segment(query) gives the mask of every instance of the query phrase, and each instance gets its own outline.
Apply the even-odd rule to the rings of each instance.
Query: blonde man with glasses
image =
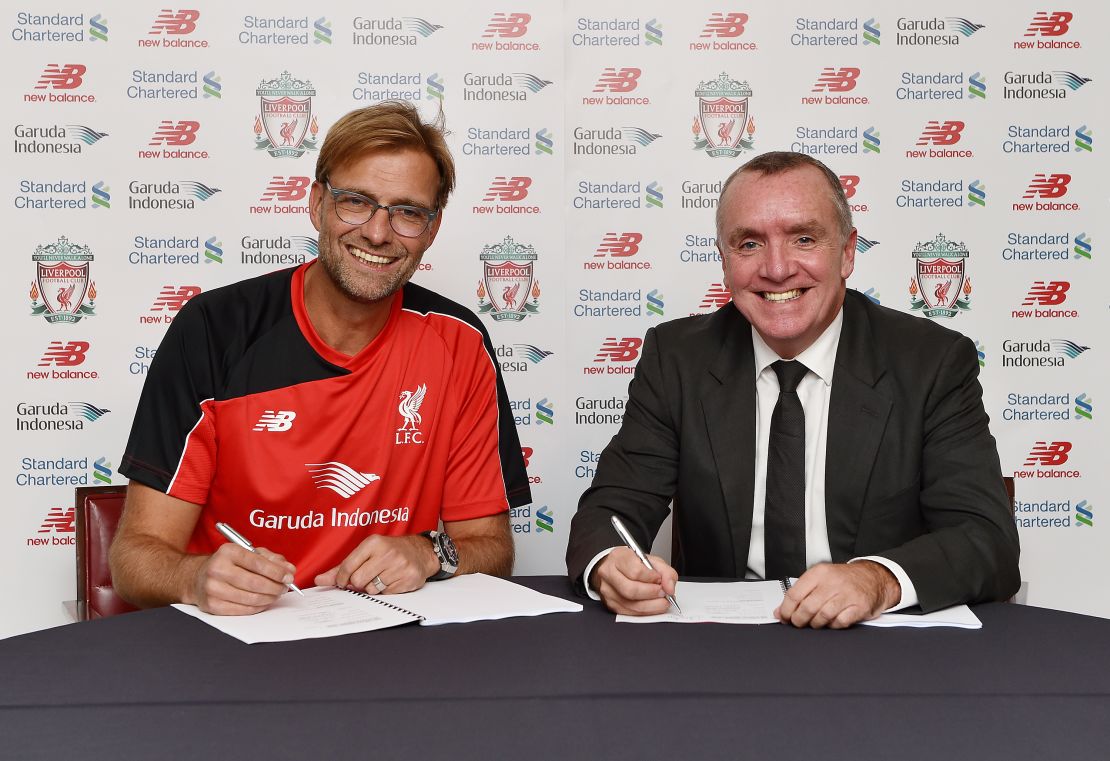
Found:
[[[333,125],[320,152],[310,199],[310,218],[319,235],[318,260],[201,294],[189,302],[170,326],[149,371],[120,470],[131,479],[125,512],[111,555],[114,586],[120,594],[141,607],[183,601],[217,614],[249,614],[265,609],[292,585],[333,585],[374,594],[410,592],[428,581],[472,571],[508,575],[514,562],[508,510],[531,501],[527,478],[505,390],[489,337],[473,312],[409,281],[436,237],[456,175],[441,123],[425,123],[408,103],[388,102],[351,112]],[[216,524],[227,523],[259,548],[254,553],[224,539]]]

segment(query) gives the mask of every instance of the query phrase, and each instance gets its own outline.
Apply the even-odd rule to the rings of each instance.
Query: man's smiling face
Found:
[[[854,269],[856,232],[843,235],[826,177],[813,166],[803,166],[772,175],[744,171],[729,184],[724,197],[718,240],[726,284],[731,291],[733,303],[779,356],[792,359],[808,347],[829,326],[844,303],[845,281]]]
[[[338,291],[354,301],[372,303],[386,299],[407,283],[419,266],[424,252],[432,243],[439,228],[440,216],[434,220],[427,231],[416,237],[401,237],[391,228],[386,209],[380,209],[363,225],[353,225],[342,221],[336,214],[331,193],[318,181],[313,185],[310,206],[313,225],[319,232],[319,262]],[[405,149],[369,153],[336,169],[328,179],[333,188],[356,191],[383,205],[402,204],[434,209],[439,182],[439,174],[432,157],[418,150]]]

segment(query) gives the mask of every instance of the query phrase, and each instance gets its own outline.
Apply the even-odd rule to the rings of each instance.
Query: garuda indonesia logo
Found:
[[[312,114],[312,97],[317,94],[310,81],[295,79],[285,70],[278,79],[263,80],[255,91],[260,98],[260,115],[256,116],[254,128],[257,150],[267,150],[272,157],[299,157],[309,150],[317,150],[317,136],[319,128],[316,118]]]
[[[912,253],[916,266],[915,276],[909,286],[911,310],[923,309],[924,316],[950,318],[970,308],[971,283],[966,274],[966,261],[970,253],[964,244],[947,240],[943,234],[938,234],[934,240],[917,244]]]
[[[752,150],[754,146],[753,138],[755,125],[750,113],[749,102],[752,92],[750,84],[732,79],[723,71],[717,79],[699,83],[695,91],[698,101],[698,115],[693,124],[694,150],[705,150],[710,157],[734,157],[746,150]]]
[[[90,263],[94,258],[88,246],[70,243],[64,235],[55,243],[37,246],[32,258],[36,263],[36,277],[30,292],[32,316],[42,316],[50,323],[75,323],[88,316],[94,316],[96,289],[89,277]]]
[[[534,246],[517,243],[508,235],[502,243],[484,246],[480,258],[483,263],[483,278],[478,285],[479,313],[490,313],[494,320],[522,321],[528,314],[538,313],[539,281],[534,278],[534,262],[538,258]]]

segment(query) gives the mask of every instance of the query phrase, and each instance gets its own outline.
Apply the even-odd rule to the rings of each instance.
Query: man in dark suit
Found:
[[[567,559],[571,581],[618,613],[645,615],[666,612],[678,573],[697,577],[768,578],[800,576],[775,614],[794,626],[843,627],[913,603],[928,611],[960,603],[1005,599],[1018,587],[1018,539],[982,399],[975,348],[968,338],[926,320],[878,306],[844,285],[854,266],[856,233],[839,178],[820,162],[800,153],[769,153],[751,160],[727,180],[717,209],[717,243],[732,303],[713,314],[672,321],[648,330],[620,430],[602,454],[593,483],[583,495],[571,528]],[[653,556],[650,571],[620,541],[609,520],[617,514],[640,544],[649,547],[673,500],[674,567]]]

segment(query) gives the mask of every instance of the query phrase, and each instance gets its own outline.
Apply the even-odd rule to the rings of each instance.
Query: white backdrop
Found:
[[[316,247],[304,204],[319,144],[331,123],[348,110],[386,98],[412,99],[427,116],[445,110],[461,179],[418,280],[481,312],[499,352],[528,460],[535,504],[514,514],[519,574],[562,573],[567,527],[599,453],[618,426],[642,334],[658,321],[709,311],[721,303],[720,268],[713,241],[713,211],[721,179],[755,152],[790,148],[815,153],[843,177],[862,237],[851,286],[883,303],[959,329],[978,344],[987,404],[1005,472],[1016,475],[1023,573],[1030,603],[1110,616],[1110,598],[1100,582],[1110,569],[1099,506],[1107,485],[1097,402],[1108,397],[1103,341],[1109,325],[1100,246],[1107,238],[1106,161],[1099,146],[1107,65],[1096,36],[1110,19],[1103,3],[1077,0],[1065,12],[1025,1],[980,10],[955,1],[929,4],[641,2],[410,3],[384,8],[344,2],[191,3],[166,10],[161,3],[11,3],[0,16],[0,54],[9,82],[0,184],[9,254],[4,290],[9,357],[0,390],[11,418],[0,439],[0,457],[11,488],[0,512],[0,575],[11,583],[0,636],[62,623],[61,601],[74,597],[73,486],[123,482],[116,470],[147,365],[176,309],[197,292],[311,258]],[[516,263],[514,279],[485,282],[485,265]],[[500,297],[513,282],[526,299],[509,309]]]

